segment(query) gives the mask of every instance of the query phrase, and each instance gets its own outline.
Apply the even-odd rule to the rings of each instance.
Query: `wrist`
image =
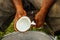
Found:
[[[45,8],[41,8],[39,12],[37,14],[43,17],[44,18],[45,17],[47,13],[47,9]]]
[[[17,11],[21,12],[25,10],[22,8],[17,8],[16,11],[19,12]]]
[[[16,10],[23,10],[23,7],[17,5],[16,8]]]
[[[41,14],[46,14],[48,10],[46,7],[42,7],[39,12]]]

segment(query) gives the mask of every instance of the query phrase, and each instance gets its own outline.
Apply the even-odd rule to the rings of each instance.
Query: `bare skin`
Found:
[[[42,8],[40,10],[35,16],[35,21],[37,25],[35,26],[38,28],[44,24],[46,14],[48,11],[48,10],[52,4],[53,4],[54,0],[43,0]],[[23,8],[22,4],[22,0],[13,0],[14,3],[16,8],[16,15],[14,21],[14,27],[15,31],[19,31],[16,29],[16,24],[17,20],[23,16],[26,16],[26,12]]]
[[[16,13],[14,21],[14,27],[15,31],[19,31],[16,29],[16,24],[17,20],[23,16],[26,16],[26,12],[23,8],[21,0],[13,0],[14,3],[16,8]]]
[[[54,0],[43,0],[42,8],[40,10],[35,16],[35,20],[37,25],[35,26],[38,28],[44,24],[45,18],[46,15],[49,9],[54,2]]]

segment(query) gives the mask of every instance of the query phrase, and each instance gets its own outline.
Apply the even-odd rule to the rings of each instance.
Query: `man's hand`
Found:
[[[35,16],[36,27],[39,27],[43,25],[45,20],[45,17],[49,9],[52,5],[54,2],[54,0],[43,0],[42,3],[41,9],[40,10]]]
[[[13,0],[13,2],[16,8],[16,13],[14,21],[14,27],[15,31],[19,31],[16,29],[16,23],[20,17],[21,19],[22,16],[26,16],[26,12],[23,8],[22,4],[22,0]]]
[[[43,25],[45,20],[45,16],[42,15],[46,15],[41,12],[38,12],[35,16],[36,27],[38,28]]]
[[[14,27],[15,31],[19,31],[16,29],[16,23],[20,17],[21,18],[22,16],[26,16],[26,11],[24,10],[19,11],[21,10],[17,10],[16,15],[14,21]]]

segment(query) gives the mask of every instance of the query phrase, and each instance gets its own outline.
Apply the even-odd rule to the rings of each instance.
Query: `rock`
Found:
[[[2,40],[52,40],[52,38],[46,34],[42,32],[34,31],[27,31],[29,32],[22,33],[18,32],[14,32],[5,36],[4,36]]]

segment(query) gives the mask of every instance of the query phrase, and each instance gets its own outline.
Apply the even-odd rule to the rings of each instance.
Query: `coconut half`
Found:
[[[28,31],[31,25],[31,22],[29,18],[26,16],[21,17],[19,20],[18,20],[16,24],[16,29],[17,27],[18,31],[23,32],[27,31],[27,29]]]

